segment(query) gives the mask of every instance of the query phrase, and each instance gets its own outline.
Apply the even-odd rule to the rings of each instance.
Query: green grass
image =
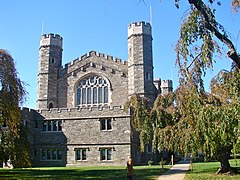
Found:
[[[185,180],[214,180],[231,180],[240,180],[240,174],[234,175],[235,176],[225,175],[217,175],[216,173],[220,166],[220,163],[218,162],[207,162],[205,163],[193,163],[193,170],[189,170],[187,173],[185,177]],[[238,173],[240,173],[240,159],[237,159],[237,165],[235,160],[230,160],[230,163],[232,167],[237,167],[238,169]]]
[[[121,167],[112,166],[105,167],[101,166],[99,167],[93,166],[95,167],[62,167],[40,168],[36,168],[14,169],[0,169],[0,179],[28,179],[26,180],[34,179],[38,179],[45,180],[43,179],[54,180],[66,180],[64,179],[71,180],[92,180],[96,179],[103,180],[123,180],[127,179],[126,176],[126,172],[125,167],[121,166]],[[146,180],[155,179],[163,173],[163,172],[159,165],[155,165],[151,166],[134,166],[135,174],[135,179],[142,180]],[[164,171],[168,170],[170,166],[165,166]]]

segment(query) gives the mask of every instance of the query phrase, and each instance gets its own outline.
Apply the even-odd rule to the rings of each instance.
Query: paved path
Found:
[[[169,170],[160,176],[157,180],[183,180],[186,173],[189,168],[190,162],[188,161],[181,161],[176,164]]]

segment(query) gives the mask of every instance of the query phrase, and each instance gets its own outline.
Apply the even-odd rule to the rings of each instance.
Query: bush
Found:
[[[154,161],[153,160],[149,160],[148,163],[149,167],[150,166],[154,164]]]

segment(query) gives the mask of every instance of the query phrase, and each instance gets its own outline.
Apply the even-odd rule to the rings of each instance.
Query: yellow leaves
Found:
[[[232,0],[232,8],[234,12],[238,12],[238,8],[240,7],[240,1],[238,0]]]

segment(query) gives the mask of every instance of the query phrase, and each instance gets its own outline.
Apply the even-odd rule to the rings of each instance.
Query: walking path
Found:
[[[185,175],[188,170],[190,166],[190,161],[188,160],[186,161],[180,161],[176,164],[169,170],[160,176],[157,180],[183,180]]]

